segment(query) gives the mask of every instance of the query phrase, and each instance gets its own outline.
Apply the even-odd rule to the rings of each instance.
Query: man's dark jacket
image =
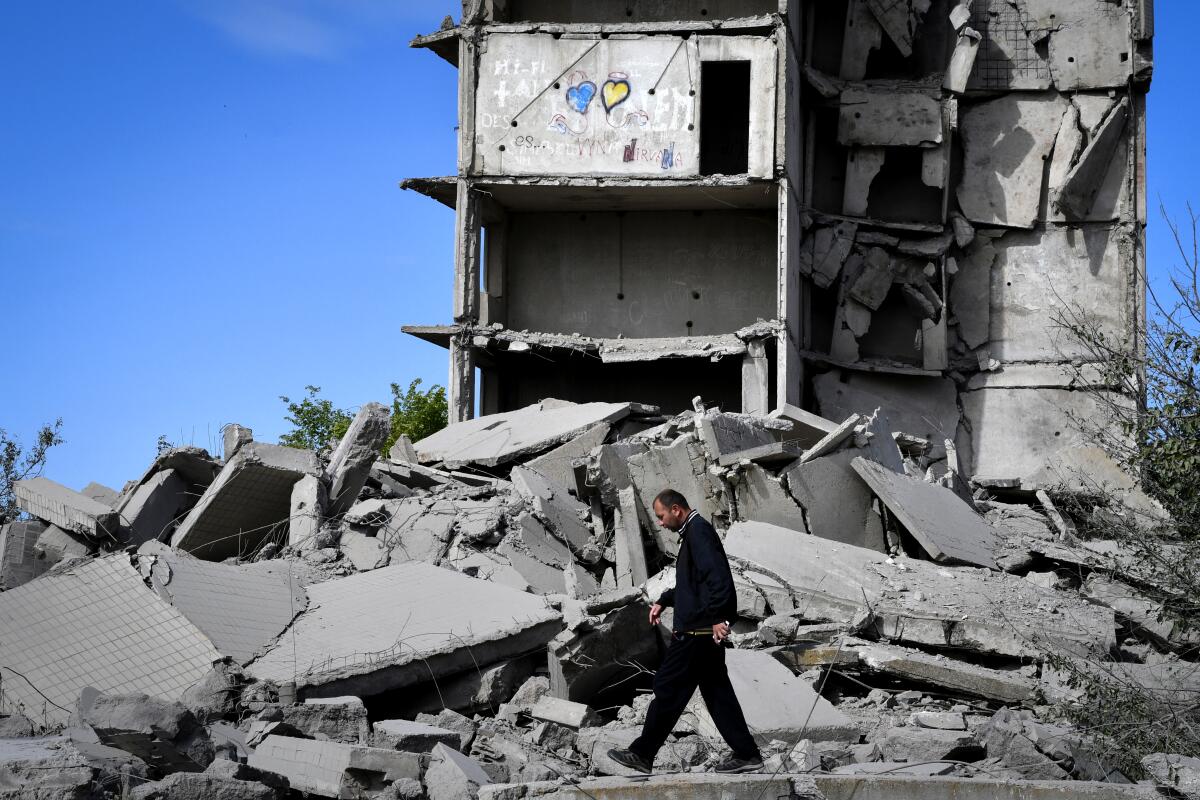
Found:
[[[672,629],[677,632],[705,629],[719,622],[732,621],[736,618],[737,605],[734,584],[728,561],[721,542],[713,526],[694,512],[680,532],[681,544],[676,563],[676,586],[663,592],[657,603],[674,607]]]

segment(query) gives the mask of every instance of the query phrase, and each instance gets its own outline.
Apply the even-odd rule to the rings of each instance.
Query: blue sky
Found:
[[[157,436],[219,450],[218,428],[233,421],[255,428],[256,437],[273,442],[285,429],[280,393],[299,397],[310,382],[341,407],[387,399],[391,381],[445,383],[445,351],[399,333],[401,324],[446,322],[450,313],[453,213],[396,185],[404,177],[453,173],[456,70],[431,53],[407,48],[408,41],[462,8],[456,0],[119,0],[68,2],[9,3],[0,35],[0,333],[8,347],[0,378],[0,426],[28,442],[41,423],[61,415],[67,444],[53,451],[47,475],[77,489],[93,479],[117,488],[140,474],[154,454]],[[1190,34],[1200,26],[1200,2],[1158,2],[1155,79],[1150,98],[1150,262],[1155,279],[1178,262],[1156,210],[1159,198],[1178,216],[1189,200],[1200,206],[1200,172],[1193,151],[1199,119]]]

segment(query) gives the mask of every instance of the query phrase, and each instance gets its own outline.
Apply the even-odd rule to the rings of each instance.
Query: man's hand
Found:
[[[730,626],[724,622],[717,623],[712,626],[714,642],[721,643],[730,634]]]
[[[651,606],[649,613],[649,624],[652,626],[657,625],[660,619],[663,608],[660,604],[656,603]]]

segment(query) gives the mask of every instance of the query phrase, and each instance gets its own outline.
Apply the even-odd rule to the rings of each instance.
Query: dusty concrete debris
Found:
[[[699,15],[680,4],[510,3],[472,3],[460,21],[416,42],[460,66],[460,166],[453,177],[406,182],[456,209],[454,324],[407,329],[449,349],[451,426],[415,444],[403,437],[381,458],[388,410],[369,403],[328,456],[255,442],[249,428],[225,427],[223,464],[195,447],[167,451],[121,493],[33,484],[0,554],[0,666],[0,698],[0,732],[41,733],[67,724],[83,687],[188,707],[224,756],[206,770],[150,782],[145,738],[0,747],[0,786],[78,789],[122,773],[146,778],[133,796],[279,797],[285,791],[331,796],[530,798],[795,796],[841,798],[1151,798],[1156,787],[1118,784],[1041,702],[1073,696],[1046,654],[1084,658],[1168,703],[1196,687],[1177,633],[1148,598],[1153,587],[1116,543],[1082,540],[1070,504],[1098,484],[1150,519],[1161,511],[1066,421],[1100,414],[1101,404],[1067,375],[1090,356],[1055,337],[1054,316],[1065,302],[1084,306],[1116,343],[1134,344],[1143,295],[1145,93],[1152,65],[1147,3],[1032,0],[794,2],[739,19],[712,3]],[[679,538],[655,524],[650,503],[666,487],[678,489],[724,535],[740,607],[728,666],[771,765],[794,773],[727,776],[704,772],[723,750],[701,711],[664,748],[649,781],[587,777],[619,770],[605,754],[636,736],[664,631],[646,625],[646,607],[672,579]],[[1145,765],[1163,788],[1193,792],[1195,765],[1165,753]],[[1145,663],[1109,661],[1117,631],[1137,637],[1120,652]],[[797,47],[796,30],[812,30],[812,46]]]

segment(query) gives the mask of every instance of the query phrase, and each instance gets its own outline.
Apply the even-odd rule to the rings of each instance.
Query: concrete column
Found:
[[[460,177],[458,181],[456,203],[456,238],[455,261],[454,316],[455,322],[476,323],[479,318],[480,296],[480,227],[478,199],[467,178]]]
[[[760,340],[752,340],[747,343],[747,352],[743,358],[742,367],[742,412],[750,414],[765,414],[769,412],[769,366],[764,342]]]
[[[448,418],[450,423],[461,422],[473,418],[475,403],[474,358],[469,341],[460,342],[459,337],[455,336],[450,341],[450,373],[448,387]]]
[[[779,334],[776,350],[776,404],[786,403],[801,406],[803,367],[800,351],[808,346],[808,313],[805,289],[799,270],[799,251],[803,234],[800,223],[800,198],[794,193],[800,188],[786,178],[779,180],[778,205],[777,318],[785,323]]]

